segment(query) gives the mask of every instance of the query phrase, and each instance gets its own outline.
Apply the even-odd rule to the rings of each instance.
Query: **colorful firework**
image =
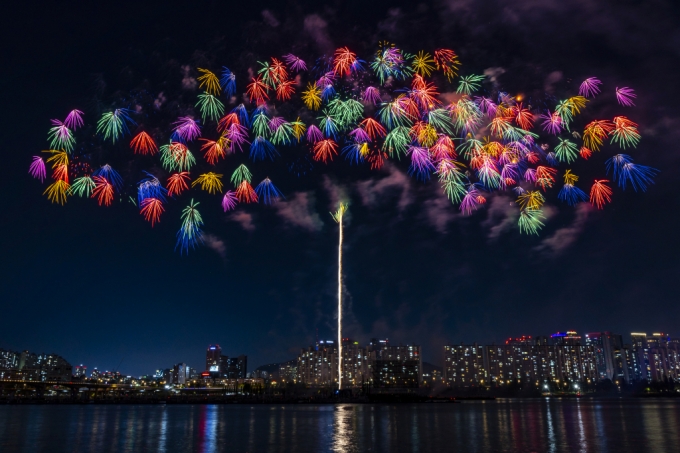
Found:
[[[188,252],[189,248],[194,248],[198,243],[202,241],[202,237],[203,233],[201,228],[203,225],[202,217],[196,208],[200,203],[196,202],[192,199],[189,205],[182,212],[182,225],[177,234],[177,241],[176,248],[179,247],[181,253]]]
[[[467,215],[483,206],[498,191],[514,192],[519,215],[518,226],[521,233],[536,234],[544,224],[543,208],[556,198],[572,206],[588,199],[599,209],[611,201],[612,190],[604,179],[597,179],[588,196],[576,186],[578,179],[565,165],[581,168],[599,161],[590,157],[612,144],[624,149],[637,146],[641,139],[637,124],[624,116],[605,119],[581,118],[589,115],[589,100],[601,92],[602,82],[593,76],[581,82],[577,93],[565,93],[558,102],[551,97],[524,100],[524,95],[500,91],[495,84],[484,84],[484,75],[468,75],[454,80],[462,63],[451,49],[419,50],[414,54],[382,41],[367,65],[349,47],[340,47],[331,55],[317,59],[309,72],[304,60],[292,54],[262,58],[250,69],[244,104],[237,105],[236,73],[224,66],[219,76],[207,69],[197,68],[200,92],[173,99],[174,116],[156,114],[161,105],[154,102],[154,111],[129,97],[121,96],[132,110],[113,107],[96,121],[97,140],[85,126],[83,111],[73,109],[63,121],[53,120],[47,135],[50,157],[34,156],[28,174],[42,182],[47,178],[46,164],[51,164],[51,181],[44,193],[51,202],[65,204],[68,194],[97,199],[101,206],[110,206],[117,195],[121,201],[129,199],[154,226],[167,205],[187,192],[203,191],[222,195],[222,207],[227,212],[248,203],[270,204],[284,197],[268,178],[251,187],[252,174],[243,161],[255,162],[254,173],[260,174],[260,167],[275,166],[282,160],[293,175],[308,175],[318,165],[338,165],[338,147],[349,164],[377,170],[393,159],[395,165],[408,166],[407,174],[426,182],[434,173],[445,195]],[[648,190],[659,170],[639,164],[626,154],[617,154],[607,160],[606,172],[621,189]],[[182,253],[200,242],[202,222],[193,201],[182,216],[183,224],[177,243]],[[615,89],[618,104],[634,107],[635,91],[625,87]],[[137,119],[141,124],[128,144],[133,153],[122,153],[117,145]],[[150,172],[136,184],[145,167],[158,174],[158,163],[170,174],[165,188]],[[223,193],[223,174],[231,174],[233,189]],[[458,94],[451,96],[452,87],[436,86],[435,81],[443,81],[442,73]],[[563,175],[564,185],[553,191],[558,174]],[[109,156],[121,174],[105,163]]]
[[[104,140],[110,140],[114,143],[121,138],[122,134],[129,133],[128,124],[136,124],[129,115],[131,113],[129,109],[121,108],[113,111],[104,113],[97,124],[97,133],[104,133]]]

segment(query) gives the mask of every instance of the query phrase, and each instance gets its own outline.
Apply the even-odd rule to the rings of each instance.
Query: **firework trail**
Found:
[[[331,213],[332,218],[338,223],[339,227],[338,255],[337,298],[337,306],[338,320],[337,324],[338,336],[338,387],[340,391],[342,388],[342,256],[343,234],[343,217],[347,210],[348,206],[346,203],[341,203],[338,209],[335,213]]]

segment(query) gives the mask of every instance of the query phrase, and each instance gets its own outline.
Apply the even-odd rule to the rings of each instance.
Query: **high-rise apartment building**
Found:
[[[372,339],[368,347],[363,347],[350,339],[344,339],[342,368],[343,372],[343,386],[352,387],[359,387],[363,385],[370,385],[374,387],[418,387],[422,380],[422,362],[420,346],[416,345],[396,346],[390,345],[388,340],[382,340]],[[297,363],[296,377],[298,382],[316,386],[328,386],[337,385],[337,347],[333,341],[318,341],[315,346],[301,350]]]
[[[575,331],[568,342],[560,340],[558,345],[532,344],[527,336],[516,339],[511,339],[500,345],[445,345],[443,374],[445,383],[458,387],[469,387],[483,385],[503,385],[513,383],[533,382],[538,385],[542,382],[554,382],[560,380],[583,381],[596,380],[595,360],[592,346],[580,345],[575,340]]]
[[[419,345],[403,345],[398,346],[388,345],[380,345],[380,349],[376,350],[371,350],[370,344],[364,357],[368,359],[369,369],[371,373],[370,380],[362,376],[363,382],[370,383],[373,387],[384,388],[415,388],[419,386],[423,378],[421,349]]]
[[[319,386],[324,386],[337,385],[337,352],[338,348],[332,340],[322,340],[317,342],[315,346],[303,349],[298,357],[298,381],[308,385]]]

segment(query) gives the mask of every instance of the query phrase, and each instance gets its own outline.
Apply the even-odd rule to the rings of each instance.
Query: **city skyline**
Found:
[[[530,6],[518,1],[518,16],[507,16],[502,8],[478,11],[465,2],[438,1],[431,5],[390,4],[350,15],[351,1],[331,10],[318,5],[289,11],[280,5],[238,4],[231,13],[243,19],[227,27],[217,18],[187,10],[185,36],[177,37],[165,26],[176,18],[174,11],[136,4],[134,16],[123,6],[102,14],[95,8],[26,5],[6,30],[22,44],[6,49],[15,69],[9,72],[3,123],[7,128],[6,175],[0,180],[6,196],[0,233],[0,290],[6,322],[0,330],[0,346],[11,350],[54,351],[78,363],[142,374],[150,360],[154,368],[182,362],[200,364],[200,350],[212,342],[246,353],[255,365],[292,359],[301,345],[336,336],[337,226],[328,214],[345,195],[350,203],[344,251],[344,332],[354,338],[382,337],[421,344],[426,362],[439,361],[436,345],[487,338],[497,343],[538,326],[551,333],[568,326],[584,333],[604,326],[614,332],[674,331],[680,315],[680,293],[673,279],[680,271],[675,251],[680,249],[680,238],[671,230],[679,215],[674,172],[678,167],[678,92],[659,88],[674,86],[673,56],[678,54],[676,40],[657,37],[676,33],[668,7],[647,12],[638,4],[602,5],[602,12],[590,14],[573,5],[550,2]],[[600,212],[585,206],[571,211],[554,199],[541,236],[520,236],[509,213],[512,199],[490,196],[486,208],[466,217],[444,197],[433,179],[428,185],[408,177],[408,162],[395,162],[376,172],[338,160],[332,167],[316,168],[309,177],[291,177],[286,169],[275,175],[286,200],[268,209],[247,209],[235,215],[221,213],[218,199],[201,201],[208,226],[205,244],[186,257],[172,251],[180,212],[172,212],[152,229],[131,205],[118,200],[109,209],[71,198],[67,207],[52,205],[43,196],[44,188],[27,174],[32,157],[47,149],[50,118],[63,118],[71,108],[82,108],[89,122],[98,116],[97,98],[109,108],[116,93],[140,86],[139,80],[148,78],[154,101],[161,91],[180,97],[186,72],[188,85],[199,67],[220,68],[235,61],[245,75],[251,61],[298,50],[313,56],[347,45],[365,58],[383,38],[413,52],[448,45],[461,55],[463,75],[486,73],[489,90],[496,83],[516,95],[524,88],[541,96],[574,92],[585,77],[601,77],[610,96],[616,87],[634,87],[637,106],[622,110],[640,125],[641,143],[630,155],[661,172],[647,192],[618,191],[613,203]],[[622,108],[614,102],[588,103],[587,111],[609,118]],[[601,168],[610,154],[604,152],[591,157]],[[645,12],[651,20],[644,23],[632,19]],[[119,33],[114,24],[125,24],[130,33]],[[604,175],[583,173],[582,180]],[[449,94],[456,85],[442,85]],[[150,25],[143,17],[159,18]],[[515,33],[518,26],[531,34]]]
[[[445,369],[447,364],[446,348],[459,346],[467,348],[480,346],[480,348],[514,345],[549,345],[570,344],[582,346],[592,345],[595,340],[601,336],[614,336],[621,338],[619,347],[635,348],[647,343],[649,338],[666,338],[680,345],[680,338],[665,332],[631,332],[628,336],[631,341],[625,342],[623,334],[613,334],[609,331],[596,331],[580,334],[574,330],[563,330],[552,334],[511,336],[499,342],[474,340],[470,342],[446,342],[440,345],[445,350],[430,351],[432,356],[439,357],[432,361],[424,359],[422,346],[416,343],[390,342],[389,338],[379,339],[374,337],[363,342],[348,338],[343,339],[343,344],[347,343],[349,350],[353,350],[352,345],[359,348],[361,344],[371,345],[376,342],[388,344],[393,348],[406,348],[416,345],[419,363],[425,363]],[[219,344],[209,344],[202,354],[202,361],[198,364],[182,359],[176,360],[174,367],[181,364],[192,370],[193,375],[197,378],[203,373],[212,373],[226,374],[228,369],[233,369],[233,377],[244,378],[260,368],[300,360],[300,347],[295,354],[281,360],[264,363],[248,368],[248,352],[241,353],[230,358],[222,353],[222,349]],[[153,366],[141,373],[128,373],[117,368],[111,369],[76,361],[72,361],[73,376],[81,375],[79,369],[84,370],[82,375],[87,377],[87,372],[110,373],[131,377],[150,376],[163,371],[171,371],[173,367],[167,367],[168,363]],[[49,354],[43,353],[37,354],[28,350],[6,348],[0,345],[0,372],[18,364],[19,357],[34,356],[33,361],[43,357],[47,358],[55,357],[63,362],[68,360],[53,352]],[[308,346],[302,347],[303,355],[305,351],[319,350],[320,344],[322,349],[326,347],[336,348],[337,340],[317,340],[310,342]],[[337,353],[329,352],[335,362],[330,365],[325,379],[330,379],[333,374],[337,383]],[[597,364],[602,374],[602,367],[614,367],[603,358]],[[8,353],[15,354],[14,363],[4,356]],[[349,357],[350,366],[356,366]],[[614,371],[608,370],[612,375],[606,377],[611,379]],[[601,374],[597,379],[603,379],[605,375]],[[347,357],[347,353],[343,353],[343,357]],[[201,362],[206,366],[201,366]]]

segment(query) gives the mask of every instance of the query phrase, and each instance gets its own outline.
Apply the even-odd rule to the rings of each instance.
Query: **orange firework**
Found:
[[[595,180],[590,192],[590,203],[600,209],[607,203],[611,202],[611,198],[612,192],[611,188],[604,183],[610,182],[607,180]]]
[[[169,176],[167,182],[168,196],[172,196],[175,194],[180,195],[185,189],[186,191],[189,187],[187,183],[190,179],[189,172],[179,172]]]
[[[366,159],[370,164],[371,170],[378,170],[382,168],[385,162],[388,157],[387,153],[384,152],[379,149],[371,149]]]
[[[457,70],[460,65],[460,62],[455,52],[449,49],[439,49],[434,51],[434,55],[433,58],[435,62],[437,69],[441,69],[449,81],[457,75]]]
[[[161,200],[157,198],[146,198],[142,200],[140,213],[144,216],[146,220],[151,222],[153,228],[155,223],[160,221],[160,216],[164,211],[163,205]]]
[[[552,187],[555,181],[555,177],[557,170],[553,168],[542,166],[538,166],[536,169],[536,185],[540,185],[544,192],[548,188]]]
[[[584,130],[583,137],[584,146],[591,151],[599,151],[604,139],[615,128],[614,123],[606,120],[595,120],[586,125]]]
[[[57,180],[61,180],[68,184],[69,183],[68,172],[68,166],[64,164],[53,167],[55,168],[54,169],[53,174],[53,179]]]
[[[92,198],[98,198],[98,203],[101,207],[101,205],[110,206],[113,200],[114,192],[112,184],[104,177],[100,176],[94,176],[93,178],[95,182],[95,187],[92,194]]]
[[[274,79],[277,83],[281,83],[288,78],[288,73],[285,64],[281,61],[275,58],[271,58],[272,62],[270,67],[270,71]]]
[[[371,139],[375,139],[377,137],[385,137],[387,133],[385,128],[377,121],[371,118],[367,118],[360,122],[360,126],[364,129]]]
[[[257,105],[261,105],[265,103],[269,98],[267,93],[269,89],[268,85],[262,81],[261,77],[259,75],[257,79],[253,78],[251,83],[247,85],[247,89],[246,92],[249,97],[250,102],[254,102],[252,101],[255,100]]]
[[[210,140],[204,139],[199,140],[206,142],[201,146],[201,151],[204,151],[204,156],[207,162],[211,165],[215,165],[219,158],[225,158],[226,154],[224,147],[225,139],[221,138],[217,141]]]
[[[534,115],[527,109],[523,109],[522,103],[518,103],[512,110],[515,117],[516,122],[522,129],[527,130],[532,129],[534,120]]]
[[[316,143],[314,147],[314,159],[326,163],[333,160],[333,154],[337,155],[337,144],[334,140],[330,139],[325,139],[327,140],[322,140]]]
[[[247,180],[243,180],[238,186],[236,190],[236,197],[240,203],[254,203],[258,202],[258,198],[257,194]]]
[[[416,74],[412,83],[412,87],[411,96],[413,99],[419,106],[422,110],[427,111],[431,110],[440,105],[441,103],[436,97],[440,94],[433,83],[426,83],[422,77]]]
[[[219,120],[217,129],[219,132],[223,132],[229,128],[233,124],[240,124],[240,121],[236,113],[230,113],[225,116]]]
[[[341,77],[346,74],[349,74],[350,70],[352,66],[356,61],[356,54],[350,51],[347,47],[343,47],[336,50],[334,57],[334,72]]]
[[[289,100],[295,91],[294,86],[294,81],[290,80],[287,80],[280,83],[276,89],[277,100],[282,101]]]
[[[148,154],[153,155],[158,151],[157,146],[153,139],[150,135],[143,131],[139,133],[131,140],[130,145],[133,150],[135,154],[140,154],[144,155]]]

